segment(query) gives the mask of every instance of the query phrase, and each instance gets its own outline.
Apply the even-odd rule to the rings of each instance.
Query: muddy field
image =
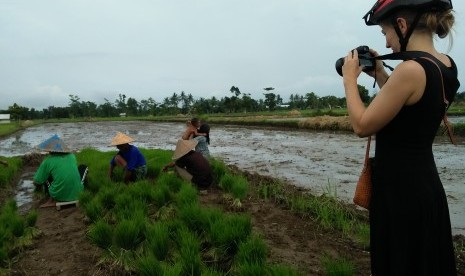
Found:
[[[298,186],[309,189],[317,195],[331,190],[343,201],[350,202],[362,164],[366,139],[361,139],[350,133],[319,132],[212,125],[210,150],[212,155],[223,160],[228,164],[235,165],[240,169],[268,176],[284,179]],[[117,130],[125,132],[137,140],[134,144],[144,148],[156,148],[173,150],[177,139],[184,130],[185,124],[176,123],[128,122],[93,122],[84,123],[46,124],[26,129],[0,141],[0,156],[21,155],[33,151],[35,146],[55,133],[61,136],[72,148],[77,150],[87,147],[91,147],[106,151],[116,150],[108,145]],[[454,234],[465,234],[465,142],[463,138],[456,147],[441,139],[433,146],[437,164],[448,198]]]

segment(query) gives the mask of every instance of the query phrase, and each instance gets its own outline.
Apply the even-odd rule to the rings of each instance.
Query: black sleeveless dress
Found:
[[[445,111],[440,72],[432,62],[422,58],[415,59],[425,70],[427,79],[425,92],[420,100],[414,105],[404,106],[391,122],[376,134],[375,166],[373,176],[373,189],[370,210],[370,243],[372,275],[393,275],[397,276],[408,275],[432,275],[437,276],[456,275],[456,268],[447,198],[438,174],[432,150],[432,145]],[[452,67],[447,67],[438,61],[443,75],[446,97],[451,103],[460,85],[457,79],[457,67],[451,58]]]

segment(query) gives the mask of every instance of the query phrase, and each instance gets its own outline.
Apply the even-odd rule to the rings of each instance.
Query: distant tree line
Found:
[[[103,104],[97,104],[93,102],[81,100],[77,95],[69,95],[69,106],[63,107],[50,106],[41,110],[21,106],[15,103],[6,110],[0,110],[0,113],[9,113],[13,120],[68,118],[105,117],[116,117],[122,114],[129,116],[155,116],[185,114],[204,114],[250,112],[272,111],[286,109],[290,110],[295,109],[301,110],[310,109],[342,108],[346,107],[345,97],[328,96],[320,97],[313,92],[306,93],[305,95],[291,94],[288,101],[284,102],[281,95],[269,92],[273,89],[265,88],[264,99],[255,100],[247,93],[242,93],[238,87],[232,86],[230,90],[230,95],[219,99],[215,97],[194,99],[192,95],[184,92],[174,93],[169,97],[164,98],[162,102],[157,102],[151,97],[139,101],[120,93],[114,103],[105,98]],[[363,102],[369,103],[374,96],[370,97],[367,89],[359,84],[358,89]],[[455,101],[458,104],[465,104],[465,91],[457,94]]]

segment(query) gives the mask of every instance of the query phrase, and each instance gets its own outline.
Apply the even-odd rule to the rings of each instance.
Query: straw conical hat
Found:
[[[122,145],[123,144],[130,143],[135,141],[134,139],[126,135],[121,132],[117,132],[116,136],[113,138],[111,143],[110,146]]]
[[[64,143],[59,137],[59,136],[55,134],[37,146],[38,149],[42,151],[51,152],[55,152],[68,153],[72,151],[64,144]]]
[[[181,139],[177,141],[177,143],[172,159],[175,160],[179,159],[180,158],[188,153],[192,150],[194,149],[198,142],[197,140],[185,140]]]

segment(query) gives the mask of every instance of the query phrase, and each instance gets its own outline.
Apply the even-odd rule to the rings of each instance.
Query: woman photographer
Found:
[[[451,0],[378,0],[364,18],[367,25],[379,25],[386,40],[386,47],[391,48],[394,53],[408,54],[414,51],[421,57],[407,58],[396,67],[390,76],[385,71],[381,61],[377,61],[375,70],[366,73],[375,78],[380,91],[367,108],[360,99],[357,84],[357,79],[363,68],[359,66],[358,54],[356,50],[349,52],[344,61],[343,72],[343,82],[346,95],[348,112],[353,129],[358,136],[365,137],[376,134],[375,167],[373,174],[373,188],[370,206],[370,243],[372,275],[456,275],[456,269],[449,213],[446,195],[438,174],[432,150],[432,144],[448,105],[452,102],[458,89],[457,68],[452,58],[436,51],[433,41],[435,34],[440,38],[445,38],[451,30],[454,22]],[[377,51],[370,50],[374,56],[378,56]]]

